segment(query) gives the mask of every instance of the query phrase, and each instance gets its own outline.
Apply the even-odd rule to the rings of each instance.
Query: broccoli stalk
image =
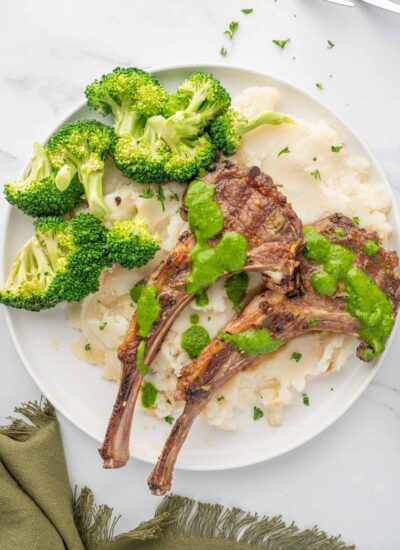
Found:
[[[108,230],[106,246],[109,259],[109,263],[118,263],[123,267],[129,269],[142,266],[149,262],[160,248],[160,239],[158,234],[151,232],[143,216],[137,215],[132,220],[116,221],[112,227]]]
[[[62,215],[74,209],[80,202],[83,190],[78,178],[74,178],[69,187],[64,191],[60,191],[57,187],[55,181],[55,171],[50,162],[45,148],[38,143],[34,143],[32,157],[24,178],[22,180],[9,182],[4,187],[4,193],[6,198],[9,203],[16,206],[28,215],[35,217],[54,215]]]
[[[229,156],[233,155],[238,148],[244,135],[254,129],[264,124],[275,125],[279,125],[283,123],[294,123],[294,119],[287,115],[277,112],[264,112],[249,120],[243,115],[231,109],[224,114],[215,119],[211,126],[210,131],[211,138],[214,144],[224,155]]]
[[[87,202],[92,213],[97,217],[101,218],[107,215],[108,210],[103,197],[102,180],[104,173],[104,160],[109,153],[114,143],[115,135],[111,128],[95,120],[80,120],[65,125],[52,136],[46,146],[50,161],[58,170],[55,180],[57,187],[63,190],[68,188],[76,172],[85,192]]]
[[[99,288],[99,277],[102,269],[108,265],[108,260],[105,243],[106,239],[106,229],[92,214],[84,213],[66,222],[61,217],[47,217],[38,219],[34,224],[35,231],[32,237],[19,251],[12,265],[3,290],[0,291],[0,302],[11,307],[35,311],[50,308],[63,301],[78,301]]]

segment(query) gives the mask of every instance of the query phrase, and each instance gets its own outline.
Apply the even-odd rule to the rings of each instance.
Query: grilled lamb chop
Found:
[[[222,168],[208,174],[205,181],[215,186],[214,201],[218,203],[224,215],[224,225],[221,234],[228,231],[236,231],[245,237],[248,243],[247,261],[243,270],[261,272],[264,278],[266,287],[276,291],[285,293],[295,288],[294,272],[298,264],[296,257],[303,243],[301,222],[283,195],[277,189],[269,176],[262,174],[258,168],[242,169],[228,162]],[[188,295],[186,291],[187,278],[191,270],[190,254],[195,244],[195,238],[191,232],[187,231],[181,235],[177,246],[148,279],[147,284],[157,286],[161,312],[146,340],[145,364],[151,364],[157,354],[168,331],[181,310],[193,299],[193,295]],[[142,377],[136,368],[136,358],[137,348],[141,340],[139,336],[136,318],[134,314],[125,338],[120,347],[118,356],[122,363],[122,374],[119,390],[102,447],[99,451],[104,463],[104,468],[117,468],[125,465],[129,458],[129,438],[134,407],[140,389]]]
[[[346,310],[346,301],[339,291],[331,297],[325,297],[315,291],[311,285],[310,278],[316,265],[302,257],[298,274],[301,279],[299,290],[290,297],[270,291],[266,291],[252,300],[241,314],[237,316],[225,326],[224,333],[235,334],[253,329],[267,328],[272,336],[286,343],[297,336],[314,331],[340,332],[360,336],[361,323]],[[234,374],[260,360],[261,356],[249,355],[239,350],[230,342],[215,338],[202,352],[196,360],[182,369],[178,383],[178,398],[186,398],[185,410],[175,424],[153,471],[148,480],[149,487],[154,494],[161,495],[170,489],[174,466],[179,452],[197,415],[202,411],[212,395]],[[349,219],[341,215],[335,215],[315,223],[315,227],[332,241],[344,244],[355,252],[355,264],[363,269],[388,297],[392,304],[394,318],[397,313],[400,296],[400,276],[394,271],[398,264],[396,252],[388,252],[382,249],[373,256],[367,256],[362,249],[369,240],[379,240],[375,233],[370,233],[358,227]],[[369,344],[361,339],[358,350],[359,358]],[[341,237],[334,232],[340,227],[347,233]]]

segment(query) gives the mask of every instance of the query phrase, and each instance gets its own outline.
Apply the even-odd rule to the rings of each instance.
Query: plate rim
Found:
[[[394,219],[394,232],[400,239],[400,215],[393,189],[380,163],[370,147],[353,127],[344,120],[342,116],[338,115],[322,100],[311,92],[300,86],[266,71],[239,64],[199,62],[195,63],[183,63],[156,65],[146,69],[150,73],[158,73],[179,70],[227,69],[240,72],[244,71],[258,76],[269,78],[277,83],[291,88],[316,103],[328,112],[331,116],[342,124],[357,141],[368,155],[381,180],[389,191],[391,199],[391,209]],[[374,378],[384,362],[388,353],[392,346],[396,331],[400,323],[400,316],[398,316],[384,351],[358,389],[338,412],[304,437],[299,441],[289,444],[267,456],[239,461],[235,464],[207,466],[206,464],[196,465],[177,464],[174,469],[192,471],[219,471],[246,467],[265,462],[283,455],[309,442],[327,429],[343,416],[362,394]],[[40,381],[20,345],[17,332],[14,328],[9,309],[4,307],[4,313],[7,327],[16,350],[26,370],[44,396],[50,401],[59,413],[81,431],[96,441],[101,442],[91,429],[84,427],[75,420],[71,416],[64,406],[52,401],[48,395],[44,384]],[[82,100],[69,110],[55,122],[41,141],[45,143],[55,131],[78,111],[86,106],[86,101]],[[6,205],[7,211],[4,218],[2,235],[0,245],[0,273],[4,274],[4,252],[6,248],[7,232],[13,207],[7,203]],[[144,456],[136,455],[132,453],[131,459],[154,465],[155,461]],[[28,165],[28,161],[21,171],[19,176],[21,179]]]

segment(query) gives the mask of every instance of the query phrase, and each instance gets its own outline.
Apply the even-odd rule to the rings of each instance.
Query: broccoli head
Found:
[[[108,230],[106,245],[110,264],[117,263],[126,268],[131,269],[145,265],[153,258],[155,254],[160,248],[160,240],[158,234],[151,232],[143,216],[137,215],[132,220],[116,221],[112,227]]]
[[[92,213],[97,217],[104,217],[108,212],[103,196],[102,181],[104,173],[104,160],[110,152],[115,140],[115,135],[113,129],[100,122],[93,120],[79,120],[62,126],[51,138],[45,146],[51,163],[58,171],[55,177],[56,186],[61,190],[67,189],[76,173],[83,186],[87,202]]]
[[[7,200],[10,204],[14,205],[27,214],[34,217],[58,215],[62,215],[71,211],[78,205],[84,192],[83,188],[77,176],[74,176],[68,188],[62,191],[57,188],[55,181],[55,172],[49,161],[45,148],[37,142],[34,146],[30,164],[23,179],[18,181],[11,181],[4,186],[4,193]]]
[[[163,113],[167,105],[168,95],[166,91],[154,76],[137,68],[116,68],[111,73],[104,75],[98,80],[87,86],[85,92],[89,108],[94,109],[104,115],[111,113],[115,120],[115,133],[120,136],[128,134],[134,137],[140,137],[147,118]]]
[[[162,121],[161,126],[165,120],[162,116],[155,116],[148,119],[141,138],[136,139],[129,135],[125,135],[119,138],[114,147],[113,154],[114,160],[119,170],[127,177],[142,183],[158,183],[167,179],[167,177],[164,166],[170,155],[170,151],[158,132],[159,121]]]
[[[225,112],[229,106],[231,99],[229,94],[217,79],[213,75],[200,72],[195,72],[187,79],[182,82],[175,93],[171,97],[169,103],[169,115],[181,136],[190,138],[198,136],[217,116]]]
[[[77,301],[98,290],[100,273],[107,264],[107,257],[105,244],[107,231],[98,219],[89,213],[83,213],[66,222],[60,217],[48,217],[40,218],[34,222],[34,234],[18,253],[11,267],[4,289],[0,291],[0,302],[11,307],[36,311],[53,307],[62,301]]]
[[[207,133],[195,139],[181,139],[174,142],[170,141],[172,154],[166,163],[165,168],[168,178],[180,182],[187,182],[194,178],[200,171],[205,168],[213,161],[215,154],[215,148]]]
[[[277,125],[284,123],[292,123],[295,121],[290,117],[278,112],[265,112],[258,115],[254,118],[250,120],[234,110],[230,109],[224,114],[215,119],[210,128],[210,134],[214,144],[224,155],[229,156],[233,155],[240,145],[242,137],[250,131],[264,124]]]

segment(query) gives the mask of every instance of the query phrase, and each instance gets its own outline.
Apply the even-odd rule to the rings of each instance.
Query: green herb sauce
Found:
[[[142,284],[138,284],[134,286],[134,287],[130,289],[130,296],[133,302],[136,303],[138,302],[143,288],[146,286]]]
[[[144,286],[141,290],[137,305],[136,316],[139,329],[138,333],[142,337],[146,337],[150,332],[155,321],[158,317],[161,310],[160,304],[157,298],[157,287],[149,285],[151,286]]]
[[[148,408],[155,404],[157,398],[158,392],[157,388],[150,382],[146,382],[142,385],[141,390],[141,399],[142,405],[144,408]]]
[[[145,364],[144,360],[145,348],[145,342],[142,340],[139,344],[137,349],[136,360],[136,367],[142,376],[144,376],[148,373],[149,367],[149,366]]]
[[[209,299],[206,291],[204,290],[203,290],[196,294],[195,301],[197,306],[203,307],[209,303]]]
[[[233,275],[229,277],[225,280],[224,286],[228,299],[231,301],[235,311],[240,312],[241,308],[240,305],[246,295],[248,287],[249,281],[249,277],[246,272],[242,272]]]
[[[230,342],[238,349],[245,352],[249,355],[255,355],[269,353],[275,351],[285,344],[283,341],[272,337],[268,330],[263,328],[264,329],[254,329],[231,335],[231,334],[224,333],[219,337],[223,340]]]
[[[200,319],[198,314],[192,314],[190,317],[190,321],[192,325],[194,325],[198,324]]]
[[[189,355],[190,359],[194,359],[198,357],[203,349],[208,345],[210,341],[210,337],[208,331],[204,327],[196,325],[189,328],[182,333],[181,338],[181,346]]]
[[[326,295],[331,295],[335,292],[339,281],[343,281],[345,290],[348,295],[347,311],[361,322],[362,327],[358,334],[370,344],[371,348],[364,350],[364,359],[369,360],[379,355],[384,349],[385,343],[391,332],[393,325],[393,308],[388,298],[368,276],[365,272],[353,265],[354,255],[349,249],[341,245],[331,243],[327,238],[311,227],[305,227],[304,232],[306,244],[305,254],[307,258],[316,262],[322,266],[323,271],[314,273],[311,277],[311,283],[317,292]],[[367,241],[373,243],[368,250],[371,255],[377,252],[378,244],[373,241]]]
[[[215,282],[223,273],[237,271],[245,264],[247,252],[247,241],[243,236],[235,232],[226,232],[215,247],[205,242],[219,233],[223,227],[223,212],[217,203],[213,201],[215,187],[201,180],[193,180],[189,186],[185,199],[185,204],[188,209],[188,219],[190,227],[196,237],[197,242],[191,254],[192,264],[192,271],[188,278],[187,293],[192,294],[197,294],[202,290]]]

